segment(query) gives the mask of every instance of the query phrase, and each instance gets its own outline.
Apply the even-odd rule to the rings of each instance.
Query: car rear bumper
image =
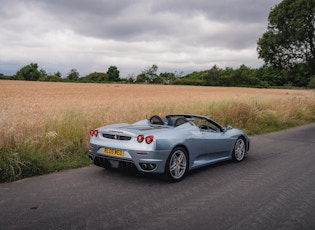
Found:
[[[170,152],[171,151],[144,151],[128,150],[124,150],[124,156],[122,157],[114,156],[106,154],[103,152],[104,146],[90,146],[89,155],[89,159],[96,165],[101,167],[105,167],[110,164],[112,168],[116,168],[120,165],[124,165],[128,167],[135,167],[139,171],[149,173],[156,173],[160,174],[164,173],[165,169],[165,165]]]

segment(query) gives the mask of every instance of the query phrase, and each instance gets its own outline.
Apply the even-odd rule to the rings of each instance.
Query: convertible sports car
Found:
[[[121,166],[130,167],[136,167],[136,169],[143,172],[164,174],[166,178],[173,182],[180,181],[188,171],[199,167],[225,160],[234,160],[236,163],[242,161],[249,150],[250,141],[247,135],[241,130],[235,129],[230,126],[222,126],[213,120],[205,116],[189,114],[170,114],[163,119],[155,114],[149,119],[144,119],[132,124],[123,123],[104,126],[90,131],[90,140],[89,157],[95,165],[106,168],[117,168]]]

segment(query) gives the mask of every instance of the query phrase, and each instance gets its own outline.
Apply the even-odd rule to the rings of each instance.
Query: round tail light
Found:
[[[97,129],[95,130],[90,130],[90,135],[93,136],[97,136],[98,134],[98,130]]]
[[[153,142],[154,138],[154,136],[147,136],[145,139],[146,143],[149,144]]]
[[[140,143],[142,143],[144,139],[144,135],[142,134],[141,134],[137,136],[137,141]]]

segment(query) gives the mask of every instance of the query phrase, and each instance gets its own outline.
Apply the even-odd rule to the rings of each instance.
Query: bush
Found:
[[[308,88],[315,89],[315,76],[311,77],[311,78],[308,84]]]

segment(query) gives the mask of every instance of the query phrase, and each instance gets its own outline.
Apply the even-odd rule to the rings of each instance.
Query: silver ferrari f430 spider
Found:
[[[243,131],[227,126],[222,126],[215,121],[205,116],[190,114],[168,114],[165,118],[155,115],[147,119],[141,120],[133,124],[121,123],[104,126],[90,131],[90,138],[89,157],[95,165],[106,168],[131,167],[135,167],[138,171],[150,173],[164,174],[168,180],[175,182],[181,180],[190,170],[211,164],[226,160],[232,160],[236,162],[242,161],[248,152],[250,145],[250,141],[247,135]]]

